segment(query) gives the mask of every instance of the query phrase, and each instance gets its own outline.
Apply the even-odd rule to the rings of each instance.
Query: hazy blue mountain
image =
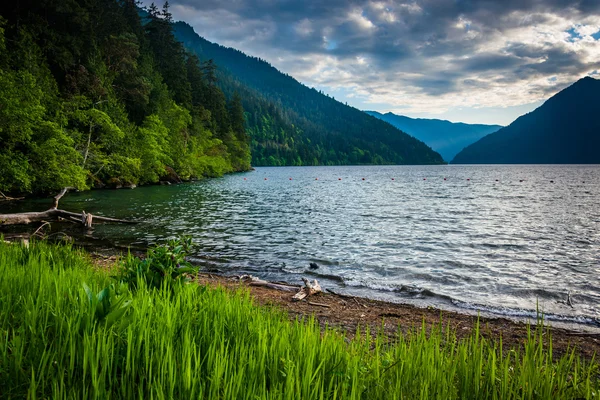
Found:
[[[502,128],[500,125],[493,125],[454,123],[446,120],[413,118],[395,114],[390,112],[384,114],[374,111],[366,111],[366,113],[389,123],[399,129],[422,141],[433,148],[432,149],[440,153],[444,160],[449,161],[453,159],[457,153],[467,146],[475,142],[485,136]]]
[[[452,163],[469,164],[591,164],[600,163],[600,81],[586,76],[549,99],[537,109],[520,117],[511,124],[467,147],[455,157]]]
[[[300,83],[292,77],[282,73],[268,63],[258,58],[248,56],[237,50],[212,43],[197,35],[191,26],[183,22],[176,22],[174,26],[175,35],[189,51],[196,54],[202,61],[213,60],[217,67],[218,85],[228,98],[235,92],[240,93],[247,118],[247,130],[251,138],[252,165],[327,165],[360,164],[440,164],[444,162],[441,156],[427,145],[394,127],[359,110],[341,103],[321,92]]]

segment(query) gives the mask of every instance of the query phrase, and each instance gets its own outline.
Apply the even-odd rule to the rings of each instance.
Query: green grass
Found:
[[[469,339],[459,340],[442,326],[421,327],[391,343],[381,334],[359,333],[351,342],[333,330],[321,331],[313,319],[291,322],[285,314],[254,305],[246,292],[233,294],[189,284],[176,288],[148,289],[141,280],[135,292],[117,283],[104,272],[92,268],[84,255],[69,247],[35,243],[28,247],[0,243],[0,398],[105,399],[131,398],[150,399],[331,399],[462,398],[517,399],[599,398],[599,364],[580,359],[574,351],[554,360],[551,346],[544,347],[540,339],[545,330],[542,326],[532,328],[524,348],[507,351],[500,342],[491,342],[481,337],[478,331]]]

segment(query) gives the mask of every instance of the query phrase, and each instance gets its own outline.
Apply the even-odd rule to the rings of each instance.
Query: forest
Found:
[[[242,94],[242,101],[247,117],[247,129],[251,138],[252,164],[257,166],[310,165],[404,164],[444,164],[442,157],[422,142],[394,127],[355,108],[342,103],[316,89],[307,87],[288,75],[281,72],[262,59],[249,56],[238,50],[224,47],[201,38],[186,22],[176,22],[174,26],[175,35],[189,51],[206,60],[214,60],[218,66],[219,87],[229,96],[236,92]]]
[[[144,184],[185,181],[249,170],[252,166],[392,164],[440,164],[444,162],[439,154],[423,143],[388,124],[302,84],[260,59],[209,42],[197,35],[188,24],[174,21],[167,2],[160,8],[154,5],[142,10],[136,0],[23,0],[0,10],[0,192],[12,194],[45,194],[67,186],[79,189],[133,187]]]
[[[89,1],[26,0],[3,6],[0,12],[0,172],[0,191],[7,193],[46,193],[68,186],[80,189],[107,187],[128,187],[162,181],[199,179],[250,169],[249,139],[245,127],[245,117],[240,96],[233,92],[228,101],[217,85],[216,66],[212,61],[201,62],[195,55],[188,53],[173,35],[171,14],[167,3],[160,9],[153,4],[141,18],[136,0],[93,0]]]

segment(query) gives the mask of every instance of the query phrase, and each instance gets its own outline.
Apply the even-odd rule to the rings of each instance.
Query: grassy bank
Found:
[[[175,284],[152,290],[141,280],[134,285],[119,284],[104,271],[92,268],[85,256],[68,247],[34,243],[29,248],[0,242],[0,397],[5,398],[173,398],[272,399],[353,398],[371,399],[412,398],[588,398],[598,398],[600,388],[598,364],[580,359],[574,352],[554,360],[548,334],[542,327],[533,328],[522,349],[504,350],[501,343],[485,340],[476,332],[471,338],[458,340],[451,332],[434,326],[430,334],[422,327],[390,344],[379,334],[362,334],[349,342],[340,334],[327,329],[323,334],[313,320],[290,322],[284,314],[253,305],[247,293],[230,294],[222,290],[206,289],[195,284]],[[542,334],[549,346],[541,345]]]

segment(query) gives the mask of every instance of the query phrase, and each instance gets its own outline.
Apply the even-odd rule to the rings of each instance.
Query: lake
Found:
[[[122,245],[145,245],[183,234],[193,236],[195,245],[193,260],[207,269],[230,273],[247,273],[267,279],[299,283],[302,276],[318,279],[322,286],[346,293],[392,301],[514,318],[535,317],[538,307],[553,324],[572,325],[598,331],[600,323],[600,166],[450,166],[263,167],[251,172],[183,185],[142,187],[134,190],[96,191],[69,194],[61,200],[61,208],[140,220],[138,225],[95,225],[93,237]],[[46,209],[51,202],[35,200],[11,208]],[[308,268],[312,261],[320,266],[316,271]]]

